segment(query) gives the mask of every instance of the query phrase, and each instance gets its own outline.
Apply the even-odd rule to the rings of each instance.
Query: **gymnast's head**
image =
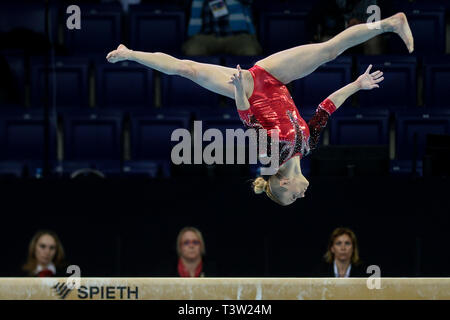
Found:
[[[259,194],[265,192],[268,197],[279,205],[286,206],[292,204],[299,198],[305,197],[305,193],[309,185],[308,180],[304,177],[302,173],[299,173],[290,177],[285,177],[278,172],[266,180],[262,177],[256,178],[253,182],[254,193]]]

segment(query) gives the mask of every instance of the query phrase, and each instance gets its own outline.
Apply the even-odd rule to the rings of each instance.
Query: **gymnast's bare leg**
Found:
[[[264,68],[276,78],[286,84],[292,81],[303,77],[311,73],[319,66],[334,59],[340,54],[349,48],[385,32],[395,32],[402,38],[410,52],[414,50],[413,38],[406,17],[403,13],[399,13],[380,22],[380,28],[369,28],[370,25],[377,27],[373,24],[361,24],[350,27],[326,42],[299,46],[279,52],[257,62],[256,64]],[[169,75],[178,75],[191,80],[209,90],[235,100],[235,87],[230,80],[236,77],[238,73],[242,75],[246,98],[250,97],[253,90],[253,80],[249,70],[238,70],[217,65],[195,62],[196,61],[178,59],[164,53],[158,52],[153,53],[130,50],[121,44],[117,49],[110,52],[105,59],[112,63],[127,60],[134,61]]]
[[[379,22],[379,28],[377,29],[374,23],[366,23],[353,26],[343,31],[331,39],[325,42],[294,47],[274,54],[255,63],[265,69],[276,78],[285,84],[297,79],[304,77],[311,73],[322,64],[333,60],[339,55],[349,48],[362,43],[376,36],[386,32],[392,32],[396,33],[401,37],[410,53],[414,50],[414,41],[406,16],[402,13],[398,13]]]
[[[165,53],[157,52],[153,53],[149,52],[143,52],[131,50],[120,44],[117,49],[110,52],[106,57],[109,62],[113,63],[126,60],[134,61],[161,72],[170,75],[178,75],[193,81],[203,87],[214,92],[228,97],[234,99],[235,97],[233,84],[229,83],[230,79],[236,71],[236,69],[211,64],[201,63],[189,60],[178,59]],[[246,70],[248,80],[250,81],[251,75]],[[253,84],[248,88],[253,90]]]

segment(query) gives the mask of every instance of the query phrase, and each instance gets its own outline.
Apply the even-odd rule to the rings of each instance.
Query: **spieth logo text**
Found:
[[[76,294],[78,299],[85,300],[101,299],[112,300],[135,300],[139,299],[139,287],[121,286],[85,286],[81,285],[78,289],[74,290],[68,288],[64,282],[62,283],[57,283],[53,288],[58,295],[62,299],[66,299],[70,295],[72,291]]]

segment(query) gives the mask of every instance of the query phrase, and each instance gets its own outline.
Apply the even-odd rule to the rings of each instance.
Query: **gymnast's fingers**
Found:
[[[367,75],[369,73],[372,67],[372,64],[370,64],[365,72]]]
[[[382,75],[384,73],[382,72],[378,70],[379,71],[376,71],[370,74],[372,77],[378,77]]]
[[[378,83],[384,80],[384,77],[380,77],[382,78],[375,79],[374,82],[374,83]]]

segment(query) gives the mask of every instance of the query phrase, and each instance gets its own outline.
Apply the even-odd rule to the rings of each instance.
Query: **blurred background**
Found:
[[[40,229],[51,229],[59,235],[69,263],[79,265],[83,276],[153,276],[163,261],[176,260],[176,236],[183,226],[195,226],[203,232],[208,260],[216,263],[218,276],[309,277],[326,252],[329,234],[338,226],[349,227],[357,234],[362,261],[380,266],[382,276],[414,277],[450,276],[450,182],[450,2],[442,0],[420,1],[270,1],[266,0],[238,1],[246,7],[251,27],[239,33],[250,33],[255,41],[255,54],[237,54],[223,48],[214,54],[188,55],[185,45],[193,35],[191,1],[15,1],[0,2],[0,186],[2,220],[0,238],[4,244],[0,267],[0,276],[14,276],[20,273],[33,234]],[[181,58],[233,67],[238,64],[247,69],[263,56],[298,45],[323,41],[350,26],[367,20],[365,9],[370,4],[379,5],[382,19],[398,11],[406,12],[415,40],[415,52],[409,55],[398,35],[385,34],[366,44],[350,49],[337,59],[322,66],[312,74],[287,85],[301,114],[308,121],[318,104],[331,93],[354,79],[371,64],[386,74],[381,88],[353,96],[330,119],[318,150],[302,161],[302,170],[310,182],[307,196],[289,207],[280,207],[264,196],[256,196],[250,186],[260,169],[257,165],[172,165],[170,134],[177,128],[192,130],[193,120],[203,120],[203,128],[243,128],[232,100],[212,93],[181,77],[165,75],[132,62],[108,63],[104,57],[121,43],[134,50],[167,53]],[[66,10],[72,4],[80,7],[82,29],[69,29],[66,22],[73,13]]]

